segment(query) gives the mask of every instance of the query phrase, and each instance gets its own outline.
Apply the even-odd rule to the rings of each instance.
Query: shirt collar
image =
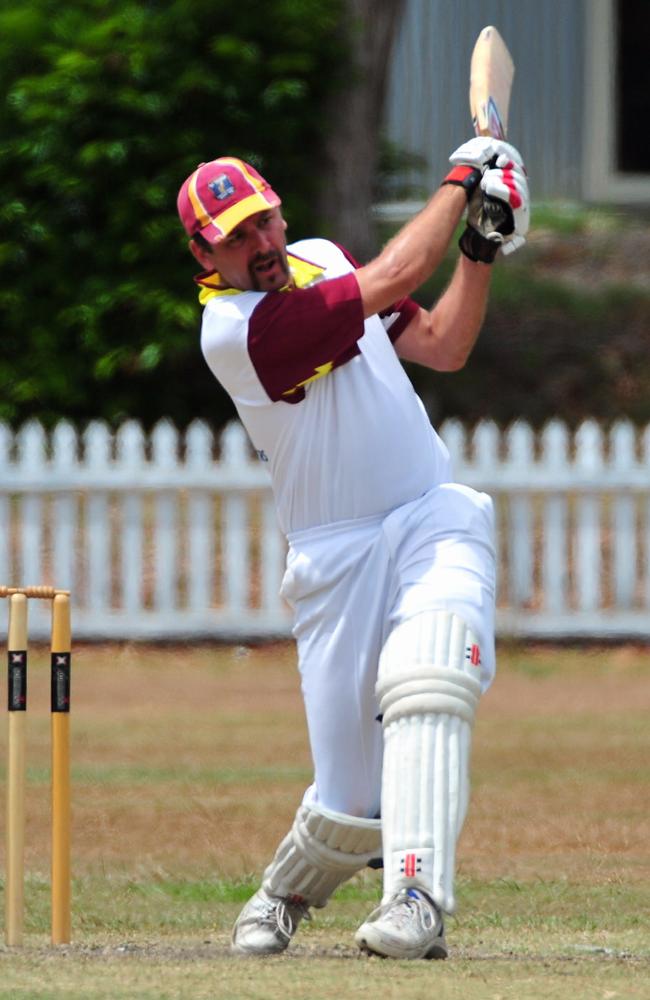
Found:
[[[284,292],[291,291],[292,287],[305,288],[323,279],[324,268],[288,252],[287,257],[290,271],[293,279],[293,284],[284,286],[280,291]],[[230,296],[242,294],[242,290],[229,287],[223,284],[220,274],[215,271],[206,271],[195,276],[194,281],[200,286],[199,301],[202,306],[212,298],[218,296]]]

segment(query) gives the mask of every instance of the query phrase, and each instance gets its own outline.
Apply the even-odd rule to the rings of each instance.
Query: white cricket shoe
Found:
[[[278,897],[267,894],[263,889],[259,889],[244,906],[233,928],[231,947],[232,951],[241,954],[262,956],[281,953],[286,949],[301,920],[311,918],[307,905],[287,897]]]
[[[388,901],[375,909],[357,931],[355,941],[361,950],[371,954],[400,959],[445,959],[448,953],[444,935],[444,924],[441,912],[425,892],[419,889],[405,887],[396,892]]]

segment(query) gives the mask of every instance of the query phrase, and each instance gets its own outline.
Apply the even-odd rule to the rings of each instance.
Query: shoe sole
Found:
[[[286,951],[286,946],[274,949],[261,949],[249,948],[241,945],[231,944],[230,951],[233,955],[237,955],[241,957],[255,957],[260,958],[276,956],[282,954]]]
[[[445,960],[448,956],[448,951],[444,937],[438,938],[425,954],[414,953],[406,954],[402,951],[399,953],[397,948],[392,951],[390,949],[380,950],[378,946],[374,946],[368,942],[367,938],[364,937],[356,941],[360,950],[364,953],[372,957],[388,958],[408,960]]]
[[[425,956],[425,959],[436,960],[446,960],[448,956],[448,951],[444,937],[436,941],[436,942]]]

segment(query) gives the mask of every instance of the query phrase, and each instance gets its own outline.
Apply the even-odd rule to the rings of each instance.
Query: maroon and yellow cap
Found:
[[[233,157],[223,157],[199,165],[181,186],[177,200],[177,207],[181,221],[188,235],[193,236],[199,233],[211,244],[216,244],[251,214],[281,205],[281,200],[269,185],[253,167],[241,160]]]

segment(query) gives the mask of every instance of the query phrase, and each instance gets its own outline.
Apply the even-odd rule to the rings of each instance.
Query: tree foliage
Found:
[[[34,415],[48,423],[63,415],[79,422],[97,415],[114,422],[132,414],[148,424],[164,414],[182,424],[199,415],[220,423],[230,408],[200,357],[198,347],[199,310],[190,279],[195,269],[176,216],[175,197],[181,182],[199,162],[226,153],[243,156],[271,177],[283,196],[285,214],[296,237],[312,229],[321,138],[319,114],[329,91],[345,73],[345,52],[336,31],[342,3],[313,0],[271,0],[238,4],[221,0],[66,0],[2,0],[0,7],[0,177],[2,196],[0,203],[0,419],[16,423]]]

